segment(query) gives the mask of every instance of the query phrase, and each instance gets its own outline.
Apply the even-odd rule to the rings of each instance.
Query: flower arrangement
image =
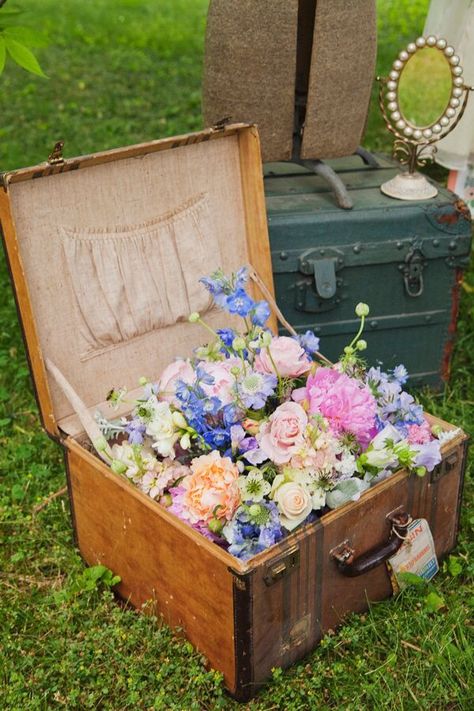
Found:
[[[98,412],[97,419],[103,431],[112,441],[108,449],[105,437],[94,444],[103,453],[108,450],[111,468],[192,527],[243,561],[271,546],[298,527],[351,500],[356,500],[366,489],[403,466],[420,477],[441,461],[440,446],[450,435],[430,426],[420,405],[403,388],[409,374],[402,364],[386,374],[378,368],[367,368],[361,356],[367,344],[360,338],[370,307],[359,303],[355,309],[361,328],[335,365],[319,354],[319,340],[311,331],[295,336],[274,336],[266,326],[271,311],[267,301],[254,301],[247,292],[248,270],[243,268],[229,278],[220,271],[200,280],[218,307],[243,319],[242,333],[230,328],[213,331],[197,312],[190,315],[189,320],[212,334],[207,344],[196,349],[190,359],[179,358],[167,366],[156,383],[141,379],[142,396],[131,403],[131,416],[109,423]],[[117,403],[127,397],[124,389],[110,392],[109,399]]]

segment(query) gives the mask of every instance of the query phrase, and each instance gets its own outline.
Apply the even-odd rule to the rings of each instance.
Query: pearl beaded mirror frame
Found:
[[[379,104],[388,129],[396,138],[393,149],[393,154],[401,164],[408,166],[408,171],[401,173],[381,186],[381,191],[391,197],[404,200],[422,200],[436,196],[438,189],[422,175],[416,171],[416,167],[424,165],[433,158],[436,148],[435,143],[452,131],[459,122],[465,110],[469,94],[473,87],[465,86],[459,57],[445,39],[431,35],[418,38],[399,53],[387,78],[380,78]],[[422,51],[429,48],[439,55],[434,59],[442,59],[449,71],[451,82],[447,104],[433,122],[426,125],[417,125],[412,118],[407,117],[406,102],[400,94],[401,81],[409,63]],[[421,90],[425,81],[421,71],[418,81]]]

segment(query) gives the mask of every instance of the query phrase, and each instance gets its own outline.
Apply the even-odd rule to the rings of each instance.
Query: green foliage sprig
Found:
[[[5,68],[7,55],[18,65],[27,71],[42,77],[46,77],[36,57],[28,45],[34,44],[38,36],[34,31],[27,27],[17,24],[19,16],[24,12],[19,9],[4,9],[7,0],[0,0],[0,76]]]

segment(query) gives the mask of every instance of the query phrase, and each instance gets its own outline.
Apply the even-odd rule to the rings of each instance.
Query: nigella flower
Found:
[[[264,407],[269,396],[271,396],[275,393],[275,389],[277,385],[277,377],[272,374],[260,373],[253,371],[243,376],[237,384],[238,393],[243,403],[247,408],[260,409]]]
[[[270,316],[270,307],[266,301],[261,301],[256,303],[254,308],[251,313],[251,319],[253,324],[257,326],[263,327],[266,323]]]
[[[229,295],[226,300],[226,309],[232,314],[236,314],[244,318],[248,316],[250,312],[254,307],[255,303],[244,289],[240,288]]]
[[[315,335],[313,331],[307,330],[304,334],[300,334],[295,337],[299,344],[304,349],[307,354],[311,355],[319,351],[320,339]]]
[[[125,429],[128,435],[128,442],[132,445],[139,445],[143,444],[146,427],[146,425],[140,418],[136,417],[129,422],[128,423]]]
[[[240,489],[243,501],[261,502],[264,497],[270,492],[271,486],[264,478],[262,473],[257,469],[253,469],[246,475],[240,476],[237,483]]]
[[[224,527],[222,532],[229,545],[229,552],[240,559],[245,560],[273,545],[283,537],[284,533],[281,525],[277,506],[272,501],[263,501],[257,504],[250,502],[239,507],[232,518]]]

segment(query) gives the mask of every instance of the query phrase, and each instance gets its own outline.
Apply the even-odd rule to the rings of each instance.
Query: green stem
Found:
[[[365,316],[361,316],[361,322],[360,327],[358,332],[354,338],[349,345],[349,348],[352,348],[362,334],[363,330],[364,330]]]

